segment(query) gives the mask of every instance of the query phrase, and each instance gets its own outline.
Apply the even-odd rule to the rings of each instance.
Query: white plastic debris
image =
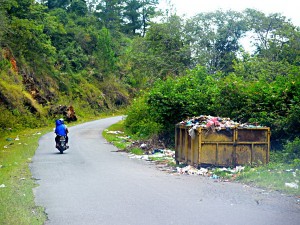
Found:
[[[119,131],[108,131],[105,133],[112,134],[123,134],[125,132]]]
[[[149,156],[147,155],[142,155],[141,159],[145,160],[149,160]]]
[[[207,175],[208,171],[208,169],[204,168],[200,168],[198,172],[198,175],[203,175],[201,176]]]
[[[147,144],[144,143],[140,145],[140,149],[141,148],[143,149],[147,147]]]
[[[285,183],[285,187],[294,188],[294,189],[298,189],[298,187],[299,187],[297,183],[291,182],[293,183]]]
[[[196,131],[197,127],[196,125],[194,126],[190,129],[189,130],[188,132],[192,139],[195,139],[196,135],[195,129]]]
[[[195,175],[199,175],[198,172],[199,174],[199,170],[194,167],[190,165],[187,166],[182,168],[178,167],[176,168],[178,173],[183,174]]]
[[[1,184],[0,187],[1,188],[5,188],[6,187],[5,184]]]
[[[163,153],[166,155],[164,156],[171,157],[175,157],[175,151],[171,150],[170,150],[166,149],[168,150],[163,150]]]

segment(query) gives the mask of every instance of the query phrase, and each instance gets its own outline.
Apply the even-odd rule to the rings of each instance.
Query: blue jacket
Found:
[[[66,127],[61,120],[56,120],[56,126],[55,133],[60,136],[66,136],[67,134],[67,130],[66,132],[67,128]]]

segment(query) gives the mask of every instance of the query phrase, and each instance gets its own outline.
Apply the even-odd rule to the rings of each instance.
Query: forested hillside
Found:
[[[171,10],[163,12],[158,9],[159,0],[46,0],[42,1],[26,0],[0,0],[0,129],[4,131],[29,127],[43,126],[47,120],[62,114],[60,105],[74,106],[77,116],[96,115],[102,112],[133,104],[128,112],[127,127],[134,134],[144,137],[172,131],[174,124],[189,116],[195,116],[203,114],[228,117],[238,121],[249,121],[272,127],[272,141],[294,140],[300,133],[300,74],[300,30],[281,14],[276,13],[268,15],[253,9],[248,9],[243,12],[227,11],[219,11],[208,13],[200,13],[192,18],[181,18]],[[246,51],[244,47],[252,45],[252,52]]]

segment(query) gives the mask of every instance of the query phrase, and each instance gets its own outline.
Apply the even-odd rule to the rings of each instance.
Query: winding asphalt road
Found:
[[[31,167],[33,177],[37,179],[39,186],[34,190],[37,204],[44,207],[48,216],[46,224],[57,225],[188,225],[274,225],[300,225],[300,206],[295,198],[282,195],[276,192],[270,192],[235,183],[216,182],[206,177],[170,174],[159,170],[151,163],[136,159],[131,159],[124,153],[116,152],[116,148],[104,140],[101,134],[105,128],[121,119],[120,116],[87,123],[70,128],[70,149],[61,155],[54,147],[54,133],[45,134],[40,140],[38,148],[32,162]]]

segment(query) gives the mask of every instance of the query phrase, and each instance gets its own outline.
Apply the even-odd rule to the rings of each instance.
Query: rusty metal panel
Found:
[[[267,134],[266,129],[260,129],[262,128],[254,129],[239,129],[241,128],[237,129],[238,135],[237,139],[241,142],[245,141],[254,142],[266,142],[267,140]]]
[[[190,164],[195,165],[199,164],[198,163],[199,153],[199,145],[198,138],[191,139],[192,141],[192,148],[191,148],[193,153],[192,156],[191,161],[192,163]]]
[[[202,141],[205,142],[209,141],[218,142],[228,142],[233,141],[233,132],[230,128],[229,130],[224,129],[219,131],[213,130],[210,127],[209,129],[199,128],[203,131],[201,132],[202,136]]]
[[[217,152],[216,145],[214,144],[201,144],[200,151],[200,161],[197,163],[200,164],[199,162],[201,162],[201,164],[216,164]]]
[[[226,166],[230,166],[234,164],[234,155],[235,149],[233,145],[231,144],[218,144],[217,155],[217,164],[215,165]]]
[[[270,136],[270,128],[235,128],[215,130],[208,128],[198,127],[195,133],[196,135],[193,139],[189,134],[189,130],[191,127],[179,125],[176,125],[175,144],[176,155],[175,156],[177,162],[184,162],[191,165],[210,164],[220,166],[230,166],[250,164],[249,165],[265,164],[269,162]]]
[[[251,145],[240,145],[236,146],[235,164],[238,165],[244,164],[248,164],[248,165],[252,164],[252,154]]]

